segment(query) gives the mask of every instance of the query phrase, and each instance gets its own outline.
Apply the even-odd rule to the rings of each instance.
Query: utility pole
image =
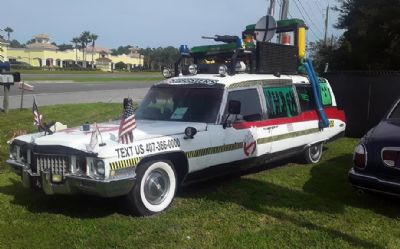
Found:
[[[326,10],[325,24],[325,28],[324,41],[325,46],[327,46],[327,39],[328,25],[329,9],[329,3]]]
[[[270,0],[270,6],[268,10],[268,15],[273,16],[275,12],[275,0]]]
[[[282,3],[280,15],[280,20],[286,20],[288,17],[289,4],[289,0],[282,0]],[[283,36],[288,35],[285,33],[283,33],[278,35],[278,43],[282,43],[281,44],[285,41],[283,41]]]
[[[288,16],[289,4],[289,0],[282,0],[282,3],[280,16],[280,20],[286,20]]]

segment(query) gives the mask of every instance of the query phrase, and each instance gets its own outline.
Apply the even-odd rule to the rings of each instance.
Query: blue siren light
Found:
[[[179,51],[181,55],[189,55],[190,53],[189,49],[187,45],[180,45]]]

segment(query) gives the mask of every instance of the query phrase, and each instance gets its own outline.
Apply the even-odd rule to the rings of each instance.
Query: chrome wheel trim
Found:
[[[140,182],[140,199],[146,209],[151,212],[157,213],[162,211],[166,209],[171,204],[173,200],[175,195],[176,185],[176,176],[172,166],[166,162],[162,161],[157,161],[149,166],[146,170]]]
[[[163,169],[156,169],[149,173],[149,174],[145,180],[144,187],[144,195],[146,199],[150,204],[154,205],[158,205],[164,201],[170,190],[170,183],[168,175]]]
[[[318,144],[310,146],[309,151],[309,157],[311,161],[315,163],[319,161],[322,155],[322,144]]]

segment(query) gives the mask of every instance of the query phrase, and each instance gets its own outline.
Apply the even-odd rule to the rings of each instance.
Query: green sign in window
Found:
[[[273,118],[290,117],[298,115],[298,111],[296,102],[292,86],[286,87],[280,87],[264,88],[263,91],[265,96],[268,113],[269,118]]]
[[[331,106],[332,104],[332,100],[329,88],[327,83],[321,83],[320,86],[321,91],[322,103],[325,106]]]

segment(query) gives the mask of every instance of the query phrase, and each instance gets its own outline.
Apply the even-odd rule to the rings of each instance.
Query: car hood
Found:
[[[83,151],[87,151],[87,145],[89,145],[91,138],[93,129],[93,125],[91,125],[91,131],[83,131],[81,127],[70,128],[59,131],[51,135],[44,135],[44,133],[39,133],[23,135],[16,138],[16,140],[28,143],[33,143],[40,146],[45,146],[54,145],[72,148]],[[133,132],[134,142],[149,139],[165,136],[169,136],[179,134],[183,134],[186,127],[192,127],[197,128],[198,132],[205,131],[207,124],[203,123],[179,122],[144,120],[137,120],[136,124],[136,128]],[[107,146],[112,145],[118,145],[118,139],[119,121],[109,123],[101,123],[97,125],[101,135],[98,140],[104,142]]]

